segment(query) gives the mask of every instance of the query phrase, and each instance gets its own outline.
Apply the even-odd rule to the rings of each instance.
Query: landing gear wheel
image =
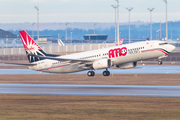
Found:
[[[106,76],[107,75],[106,71],[103,71],[103,76]]]
[[[91,76],[91,71],[88,71],[87,74],[89,76]]]
[[[95,74],[95,72],[93,71],[88,71],[87,75],[90,77],[93,77]]]
[[[162,61],[159,61],[158,64],[161,65],[162,65]]]
[[[108,72],[107,70],[107,76],[111,75],[110,74],[109,70]]]
[[[104,71],[103,74],[103,76],[109,76],[110,74],[110,72],[108,71]]]
[[[95,72],[94,71],[90,71],[92,72],[92,75],[90,76],[95,76]]]

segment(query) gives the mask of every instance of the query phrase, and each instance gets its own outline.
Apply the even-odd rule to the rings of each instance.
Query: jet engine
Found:
[[[137,66],[137,62],[131,62],[133,63],[128,63],[117,65],[115,66],[121,69],[126,69],[133,68]]]
[[[101,69],[110,68],[111,66],[111,60],[109,59],[101,59],[96,61],[95,61],[92,66],[94,66],[92,67],[96,70]]]

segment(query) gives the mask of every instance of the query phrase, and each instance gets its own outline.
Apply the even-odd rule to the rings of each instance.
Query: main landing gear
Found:
[[[93,77],[95,74],[95,72],[93,71],[88,71],[87,75],[90,77]]]
[[[95,76],[95,72],[91,70],[92,71],[88,71],[87,74],[90,78],[91,77]],[[109,76],[110,74],[110,73],[107,68],[105,72],[104,70],[102,74],[104,75],[102,76]]]
[[[103,72],[103,76],[109,76],[110,75],[110,71],[109,73],[108,69],[105,69],[107,70]]]
[[[158,62],[159,65],[162,65],[162,61],[160,59]]]

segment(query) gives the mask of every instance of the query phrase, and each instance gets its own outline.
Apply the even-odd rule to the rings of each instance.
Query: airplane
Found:
[[[61,39],[56,40],[58,41],[58,46],[65,46]]]
[[[158,58],[159,60],[159,65],[163,64],[161,59],[168,56],[168,54],[172,52],[175,48],[174,46],[167,43],[163,41],[146,41],[128,44],[123,44],[123,45],[105,48],[94,50],[77,53],[61,56],[52,54],[48,54],[42,50],[40,46],[30,37],[26,31],[22,30],[23,31],[19,31],[21,39],[25,49],[29,61],[30,62],[26,64],[24,63],[16,63],[14,64],[21,65],[26,65],[29,69],[34,70],[41,72],[58,73],[70,73],[88,70],[87,74],[90,78],[91,77],[95,75],[95,70],[104,69],[103,76],[109,76],[110,74],[111,73],[107,70],[111,67],[114,66],[120,69],[125,69],[132,68],[137,66],[137,62],[143,60],[154,58]]]
[[[123,40],[125,39],[121,38],[119,41],[119,45],[117,43],[116,46],[118,46],[123,44]]]
[[[125,39],[121,38],[119,42],[120,46],[121,45],[123,44],[123,40]]]

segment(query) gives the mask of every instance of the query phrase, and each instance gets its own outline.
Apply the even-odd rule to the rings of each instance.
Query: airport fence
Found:
[[[110,43],[108,44],[89,44],[75,45],[59,46],[47,46],[41,47],[45,52],[50,53],[57,54],[68,53],[85,51],[99,49],[113,46],[116,44]],[[0,50],[0,54],[1,56],[8,55],[25,55],[25,51],[24,48],[1,48]]]

